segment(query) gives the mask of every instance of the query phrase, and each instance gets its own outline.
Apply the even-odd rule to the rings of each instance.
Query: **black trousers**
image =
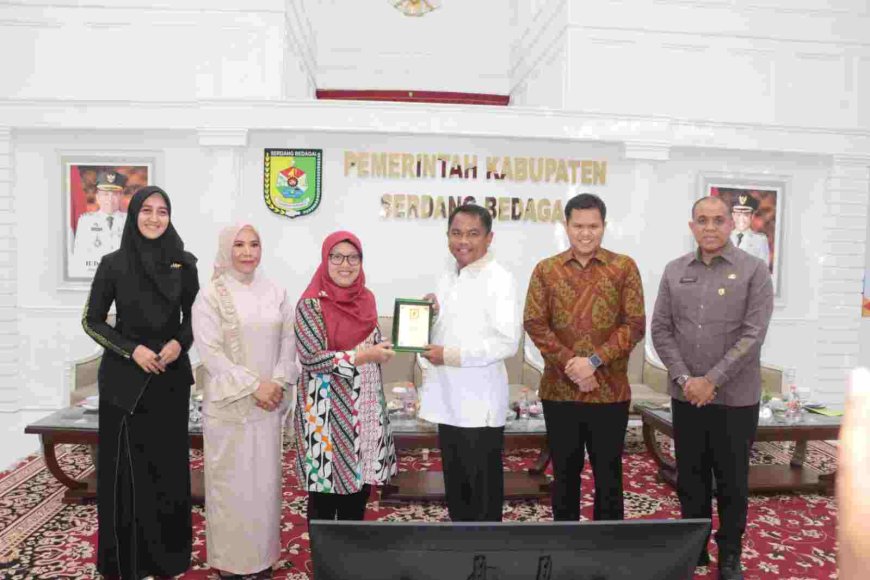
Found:
[[[554,480],[551,486],[551,504],[555,521],[578,521],[580,516],[580,498],[581,474],[584,464],[584,448],[588,450],[593,472],[595,493],[593,514],[595,520],[620,520],[624,518],[622,456],[628,418],[629,402],[593,404],[570,401],[553,401],[543,400],[543,406],[548,442],[554,470]]]
[[[360,491],[352,494],[340,494],[313,492],[308,492],[307,515],[308,520],[363,520],[371,486],[365,483]]]
[[[449,514],[452,521],[501,521],[504,496],[503,451],[504,443],[504,427],[463,428],[439,423],[438,433],[442,459],[445,491]]]
[[[710,405],[698,408],[688,403],[672,399],[672,407],[679,496],[683,518],[712,518],[712,482],[715,475],[717,506],[720,524],[715,536],[721,554],[740,554],[742,538],[747,521],[749,455],[758,424],[759,406],[733,407]]]

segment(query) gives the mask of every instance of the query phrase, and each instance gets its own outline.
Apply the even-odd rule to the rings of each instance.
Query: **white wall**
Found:
[[[698,0],[601,0],[582,2],[524,0],[519,9],[528,13],[512,59],[512,81],[518,104],[547,106],[562,101],[567,109],[747,123],[768,123],[844,129],[870,128],[870,20],[867,3],[859,0]],[[549,86],[562,88],[561,96],[539,91],[537,74],[540,78],[561,77],[547,82]]]
[[[0,4],[0,53],[7,55],[0,80],[0,96],[17,99],[178,100],[237,98],[267,99],[304,98],[313,94],[313,51],[310,24],[300,0],[251,0],[243,4],[229,1],[177,0],[144,4],[130,0],[120,0],[83,7],[74,0],[58,0],[49,4],[32,2]]]

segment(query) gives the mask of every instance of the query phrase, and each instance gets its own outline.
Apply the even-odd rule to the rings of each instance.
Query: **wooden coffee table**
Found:
[[[792,458],[788,465],[751,465],[749,472],[749,493],[811,492],[820,493],[832,493],[837,471],[821,475],[803,466],[808,440],[837,440],[841,422],[839,417],[831,417],[805,412],[801,421],[795,424],[785,424],[773,419],[758,423],[755,441],[794,441],[795,446]],[[675,487],[677,478],[676,465],[673,459],[663,454],[655,439],[655,431],[661,432],[668,437],[673,437],[673,425],[670,410],[664,409],[641,408],[643,436],[646,446],[658,465],[660,479]]]
[[[62,501],[67,504],[76,504],[96,498],[96,471],[92,471],[84,479],[76,479],[63,472],[58,463],[55,448],[59,444],[83,444],[91,447],[92,457],[96,456],[95,450],[98,442],[98,412],[79,407],[70,407],[56,412],[27,426],[24,432],[28,434],[36,434],[40,436],[45,462],[51,474],[67,488]],[[191,489],[192,501],[197,504],[204,504],[204,476],[201,470],[191,469]],[[201,426],[190,424],[190,449],[203,449],[203,440]]]
[[[543,418],[513,421],[509,421],[505,429],[505,451],[530,448],[542,450],[534,466],[523,472],[504,472],[504,485],[505,499],[536,499],[549,497],[549,480],[544,473],[549,459],[546,443],[546,435]],[[391,481],[390,485],[384,487],[381,494],[381,502],[389,504],[413,501],[443,501],[445,496],[443,481],[443,472],[439,471],[400,472]],[[397,453],[412,449],[439,449],[436,425],[417,419],[391,419],[391,426]]]

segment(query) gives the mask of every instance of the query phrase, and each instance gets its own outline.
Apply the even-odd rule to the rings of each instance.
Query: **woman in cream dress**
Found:
[[[257,270],[261,254],[259,234],[252,226],[246,224],[224,228],[221,233],[212,281],[199,294],[193,307],[193,329],[199,354],[205,368],[203,410],[207,551],[208,563],[224,577],[255,575],[268,578],[280,554],[280,521],[282,501],[282,427],[289,401],[285,391],[297,378],[295,338],[293,333],[294,305],[288,299],[285,291]]]

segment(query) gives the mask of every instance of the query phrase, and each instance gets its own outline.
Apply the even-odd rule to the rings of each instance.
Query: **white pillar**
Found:
[[[19,333],[17,319],[17,269],[16,218],[13,194],[12,158],[13,156],[12,131],[9,127],[0,127],[0,411],[16,411],[19,403],[19,374],[18,370],[19,354]]]
[[[632,210],[630,216],[620,216],[620,222],[619,227],[623,229],[623,234],[629,234],[636,231],[635,242],[640,245],[645,242],[642,238],[648,213],[646,209],[648,204],[653,204],[662,193],[659,189],[658,180],[658,167],[661,163],[669,161],[671,148],[668,143],[652,141],[627,141],[624,145],[624,159],[634,162],[633,173],[634,181],[631,192],[619,192],[619,195],[630,195],[632,203]],[[685,214],[689,215],[687,207]]]
[[[574,109],[577,105],[565,101],[573,73],[572,65],[577,65],[577,57],[572,61],[571,46],[569,42],[570,5],[562,0],[545,0],[537,3],[526,0],[517,0],[514,5],[512,22],[516,35],[511,47],[509,79],[510,83],[511,104],[515,106],[546,107],[557,109]]]
[[[303,0],[288,0],[286,4],[285,21],[285,29],[284,80],[282,88],[284,99],[297,100],[312,99],[315,95],[316,86],[317,50],[315,34]]]
[[[647,210],[648,206],[657,202],[664,193],[660,190],[658,173],[660,165],[670,159],[671,146],[667,142],[651,141],[627,141],[624,145],[624,158],[634,162],[632,192],[618,192],[618,195],[630,195],[632,210],[628,216],[614,216],[611,223],[618,224],[624,236],[631,236],[638,248],[649,241],[645,238],[647,230],[645,221],[650,214]],[[648,261],[638,261],[638,267],[640,271],[643,285],[648,326],[651,320],[657,294],[658,281],[661,274],[659,266]],[[646,355],[659,362],[648,333],[645,347]],[[684,214],[688,216],[688,206],[684,206]]]
[[[816,343],[817,372],[813,386],[814,397],[822,402],[841,403],[844,396],[848,372],[859,363],[861,311],[860,302],[866,255],[868,206],[870,202],[870,156],[834,156],[828,179],[825,196],[826,208],[823,218],[822,279],[818,294],[819,316]]]
[[[226,224],[239,217],[237,203],[241,197],[244,184],[242,177],[242,150],[247,146],[248,134],[247,129],[200,129],[198,132],[199,144],[202,149],[203,175],[207,176],[205,182],[208,194],[208,204],[201,208],[202,213],[210,212],[214,223]]]

